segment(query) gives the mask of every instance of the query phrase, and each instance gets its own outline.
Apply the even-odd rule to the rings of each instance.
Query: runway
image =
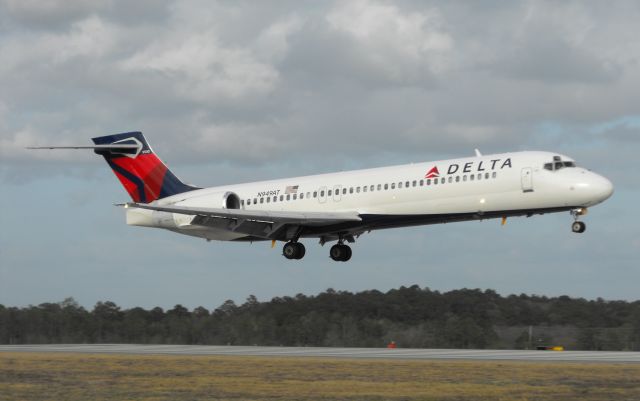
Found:
[[[103,354],[158,355],[214,355],[280,357],[316,357],[366,359],[436,360],[499,360],[557,362],[601,362],[640,363],[640,352],[584,351],[537,351],[515,350],[471,350],[449,349],[420,349],[348,348],[314,347],[272,347],[250,346],[209,346],[187,345],[139,345],[117,344],[66,344],[62,345],[0,345],[0,352],[22,352],[45,353],[49,352]]]

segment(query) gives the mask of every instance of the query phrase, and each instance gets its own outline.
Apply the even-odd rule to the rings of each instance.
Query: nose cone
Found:
[[[598,176],[599,180],[594,184],[594,189],[597,193],[597,195],[601,202],[610,198],[613,193],[613,183],[606,178],[602,176]]]
[[[612,182],[606,178],[597,174],[593,174],[590,178],[589,188],[595,203],[599,203],[604,201],[610,197],[614,193],[614,188]]]

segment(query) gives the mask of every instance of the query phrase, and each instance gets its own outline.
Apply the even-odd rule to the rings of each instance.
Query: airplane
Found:
[[[208,240],[233,241],[271,241],[273,247],[277,241],[284,242],[282,253],[287,259],[298,260],[303,258],[306,251],[301,238],[318,238],[321,245],[335,241],[329,252],[331,260],[346,262],[353,256],[350,245],[362,234],[382,229],[501,218],[503,226],[508,217],[537,215],[569,211],[574,220],[571,226],[573,233],[583,233],[587,227],[580,217],[586,214],[588,208],[609,199],[615,189],[607,178],[576,165],[573,159],[554,152],[528,151],[483,155],[476,149],[473,157],[437,161],[204,188],[184,183],[158,158],[141,132],[129,132],[93,138],[93,146],[56,146],[34,147],[30,149],[91,149],[104,158],[133,200],[119,205],[124,207],[128,225],[163,229]]]

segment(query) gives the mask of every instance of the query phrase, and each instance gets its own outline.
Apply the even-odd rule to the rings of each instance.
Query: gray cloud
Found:
[[[56,31],[25,31],[26,25],[0,38],[0,49],[6,61],[1,67],[3,160],[14,163],[16,150],[25,145],[50,141],[54,132],[58,141],[86,141],[87,136],[131,129],[144,129],[156,143],[171,143],[177,137],[189,139],[182,150],[171,145],[179,160],[206,162],[211,156],[229,163],[264,163],[270,157],[302,152],[309,143],[339,156],[371,154],[382,149],[391,153],[454,154],[459,147],[482,146],[498,150],[525,145],[540,120],[597,122],[635,113],[639,94],[631,89],[639,78],[629,51],[638,47],[638,41],[615,41],[618,21],[632,20],[628,7],[602,8],[581,3],[518,3],[496,8],[466,4],[383,3],[365,0],[299,7],[291,4],[250,6],[246,3],[201,3],[198,7],[183,3],[157,3],[129,8],[118,2],[69,2],[51,15]],[[33,5],[5,1],[2,6],[11,11],[3,18],[20,25],[42,11]],[[230,145],[236,139],[248,145],[246,151]],[[140,15],[139,25],[126,20]]]
[[[27,29],[46,30],[51,30],[62,29],[69,24],[84,18],[96,12],[104,11],[109,7],[110,0],[54,0],[45,2],[41,2],[36,0],[2,0],[0,3],[0,19],[6,24],[10,26]]]
[[[503,291],[570,292],[600,295],[598,285],[604,267],[613,268],[625,298],[635,293],[638,235],[628,212],[636,207],[640,68],[640,8],[636,1],[599,2],[565,1],[464,2],[420,1],[285,2],[69,1],[47,2],[0,0],[0,177],[9,195],[0,198],[4,231],[0,245],[0,303],[4,294],[34,297],[20,287],[56,254],[56,268],[45,273],[56,285],[37,294],[60,294],[59,300],[80,290],[89,301],[101,282],[118,283],[126,276],[133,287],[148,285],[145,268],[152,253],[160,274],[142,296],[133,288],[116,293],[131,303],[144,303],[144,295],[161,297],[156,288],[171,287],[176,298],[187,297],[195,303],[214,290],[227,297],[253,292],[252,277],[268,282],[259,296],[279,295],[291,288],[318,291],[324,286],[348,288],[389,287],[419,280],[445,288],[500,284]],[[337,269],[325,273],[325,250],[309,249],[308,270],[283,267],[280,259],[255,246],[239,257],[233,244],[217,244],[206,248],[199,242],[165,233],[134,230],[113,223],[121,214],[107,206],[126,197],[109,170],[90,152],[27,152],[25,145],[89,143],[89,137],[131,130],[143,130],[157,151],[181,177],[203,186],[468,155],[477,147],[486,153],[530,148],[555,150],[575,157],[579,163],[609,176],[617,186],[614,197],[588,217],[594,225],[583,242],[566,238],[566,215],[513,223],[518,236],[468,224],[379,233],[361,242],[349,274]],[[106,243],[121,251],[121,267],[94,260]],[[399,249],[408,241],[413,252],[407,253],[403,274],[397,275],[395,255],[379,244]],[[188,275],[184,290],[169,286],[185,256]],[[543,274],[557,275],[560,263],[568,269],[554,284],[536,283]],[[267,270],[237,268],[258,259],[271,260]],[[79,253],[96,279],[85,277],[73,260]],[[80,279],[70,290],[54,270]],[[585,290],[571,284],[584,266],[585,275]],[[480,273],[469,268],[481,253],[486,263]],[[619,287],[609,287],[607,296],[614,297]],[[426,245],[429,254],[443,257],[424,260]],[[33,246],[43,251],[25,256]],[[460,244],[468,244],[469,252],[460,252]]]

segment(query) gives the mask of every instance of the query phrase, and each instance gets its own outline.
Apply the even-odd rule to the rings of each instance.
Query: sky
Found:
[[[0,304],[18,306],[60,301],[70,296],[89,309],[98,301],[112,300],[122,307],[217,307],[229,298],[241,304],[250,293],[265,301],[277,296],[320,293],[328,288],[347,291],[382,290],[415,284],[439,291],[463,288],[494,289],[500,293],[640,300],[640,232],[638,223],[640,131],[640,5],[635,1],[332,1],[232,1],[0,0]],[[154,149],[179,177],[200,187],[467,156],[477,147],[485,154],[523,150],[548,150],[570,155],[581,165],[608,177],[615,185],[614,197],[590,210],[584,235],[572,234],[570,213],[511,219],[503,228],[497,220],[386,230],[364,235],[355,243],[351,262],[335,263],[315,240],[304,240],[308,253],[302,261],[288,261],[268,243],[209,242],[160,230],[126,226],[123,211],[113,205],[129,198],[103,160],[89,151],[27,151],[25,146],[90,144],[90,137],[142,130]]]

